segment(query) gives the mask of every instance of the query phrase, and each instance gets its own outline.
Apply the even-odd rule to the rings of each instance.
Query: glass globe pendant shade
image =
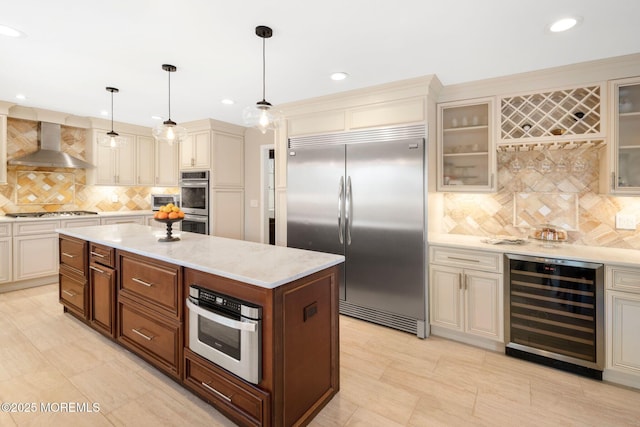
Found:
[[[187,137],[188,133],[187,129],[183,127],[178,125],[171,120],[166,120],[161,124],[152,129],[152,133],[155,139],[161,142],[166,143],[170,145],[181,142]]]
[[[126,141],[124,138],[120,137],[118,133],[113,131],[108,132],[100,138],[98,142],[100,146],[107,147],[107,148],[116,149],[126,145]]]
[[[275,130],[278,124],[279,116],[278,112],[273,109],[271,104],[264,100],[263,100],[256,103],[256,105],[246,107],[243,111],[243,120],[246,126],[250,127],[254,127],[260,130],[263,135],[269,130]]]

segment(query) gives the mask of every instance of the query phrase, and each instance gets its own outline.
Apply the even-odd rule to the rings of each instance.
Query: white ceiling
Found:
[[[153,115],[168,116],[167,74],[160,66],[165,62],[179,67],[171,76],[171,118],[179,123],[208,117],[242,125],[241,109],[262,99],[262,41],[254,32],[257,25],[271,26],[274,36],[266,41],[266,99],[275,105],[434,73],[446,85],[597,59],[640,52],[640,0],[327,0],[317,1],[289,0],[0,0],[0,23],[22,30],[28,36],[16,39],[0,36],[0,100],[83,116],[100,117],[101,110],[110,110],[110,95],[104,88],[113,85],[121,90],[114,97],[114,120],[154,127]],[[567,33],[553,34],[545,30],[550,22],[566,15],[582,16],[582,24]],[[344,70],[351,78],[340,82],[330,81],[329,73]],[[234,106],[220,104],[223,98],[234,99]],[[26,101],[15,100],[18,92],[27,96]]]

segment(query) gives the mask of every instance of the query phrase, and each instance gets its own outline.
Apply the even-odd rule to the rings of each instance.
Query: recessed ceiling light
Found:
[[[235,102],[233,100],[229,99],[225,99],[221,100],[221,103],[227,105],[233,105]]]
[[[104,110],[103,110],[99,113],[103,116],[107,116],[109,115],[108,111]]]
[[[162,117],[160,116],[155,115],[150,117],[154,120],[162,120]]]
[[[576,26],[580,22],[579,18],[571,17],[567,17],[558,20],[552,23],[549,27],[549,31],[554,32],[561,32],[566,31]]]
[[[23,37],[26,35],[24,33],[18,30],[8,26],[0,24],[0,35],[16,38]]]
[[[346,79],[348,76],[348,74],[344,72],[336,72],[331,74],[330,78],[335,81],[338,81]]]
[[[16,97],[16,99],[22,100],[26,100],[27,97],[23,94],[17,94]]]

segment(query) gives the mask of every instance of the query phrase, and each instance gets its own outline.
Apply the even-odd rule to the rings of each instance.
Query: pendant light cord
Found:
[[[265,95],[266,77],[266,63],[265,44],[265,39],[264,37],[262,38],[263,42],[263,73],[262,80],[263,86],[263,101],[267,100],[266,99]]]
[[[111,92],[111,130],[112,134],[114,132],[113,125],[114,121],[113,114],[114,109],[113,106],[113,91],[109,91]]]
[[[168,120],[171,121],[171,96],[170,98],[171,90],[171,86],[170,81],[171,71],[168,71]]]

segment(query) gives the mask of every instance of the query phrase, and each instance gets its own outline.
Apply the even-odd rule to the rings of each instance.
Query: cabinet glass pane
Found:
[[[440,147],[442,159],[441,168],[441,185],[451,190],[455,187],[467,186],[490,187],[490,163],[491,159],[490,152],[490,131],[489,122],[490,118],[489,103],[476,104],[442,107],[440,141]]]
[[[640,187],[640,169],[638,165],[640,161],[640,85],[620,86],[618,94],[618,181],[618,187]]]
[[[489,184],[488,161],[488,152],[483,153],[455,154],[445,154],[443,160],[444,170],[443,185],[481,185],[485,186]]]

